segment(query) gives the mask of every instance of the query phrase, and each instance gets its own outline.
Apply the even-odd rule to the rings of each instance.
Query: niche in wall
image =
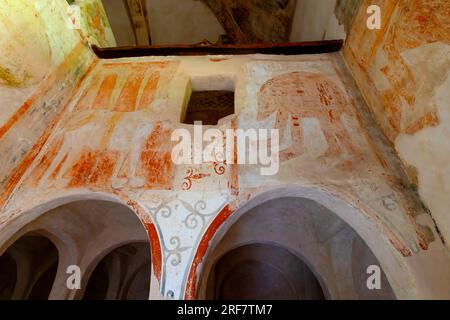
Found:
[[[194,124],[195,121],[201,121],[203,125],[217,125],[219,120],[235,113],[235,103],[234,78],[228,75],[219,75],[215,76],[210,76],[192,77],[187,88],[187,102],[185,107],[182,123],[189,124]]]
[[[131,243],[120,247],[114,250],[101,260],[95,269],[90,278],[85,291],[83,299],[86,300],[145,300],[149,299],[150,285],[150,248],[148,243],[142,242],[140,243]]]
[[[295,300],[299,299],[314,300],[324,300],[324,294],[319,282],[311,270],[301,259],[282,247],[270,244],[259,243],[242,246],[230,251],[220,258],[211,277],[215,278],[209,280],[214,282],[214,296],[209,298],[220,300]]]
[[[228,91],[214,90],[212,91],[196,91],[192,92],[187,109],[185,118],[183,123],[188,124],[194,124],[194,121],[202,121],[202,125],[216,125],[220,119],[225,117],[234,113],[234,91]]]

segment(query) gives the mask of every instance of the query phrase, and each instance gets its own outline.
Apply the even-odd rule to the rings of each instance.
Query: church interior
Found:
[[[0,0],[0,300],[450,300],[450,34],[450,1],[439,0]],[[174,134],[194,138],[180,155]],[[212,158],[203,149],[210,141]]]

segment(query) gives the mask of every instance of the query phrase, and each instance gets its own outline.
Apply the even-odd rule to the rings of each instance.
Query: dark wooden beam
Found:
[[[134,30],[135,39],[137,45],[151,45],[151,37],[148,16],[146,8],[145,0],[124,0],[126,7],[127,5],[128,13],[129,17]]]
[[[212,45],[190,45],[168,46],[148,46],[126,47],[104,48],[92,47],[99,58],[106,59],[129,57],[152,56],[167,56],[171,55],[184,56],[209,55],[235,55],[258,54],[293,55],[326,53],[339,51],[342,48],[343,40],[332,40],[328,41],[303,42],[295,43],[264,44],[248,45],[222,45],[218,46]]]

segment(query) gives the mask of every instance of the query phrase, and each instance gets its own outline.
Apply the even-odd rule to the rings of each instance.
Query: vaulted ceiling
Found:
[[[247,1],[237,0],[202,0],[214,14],[225,30],[229,38],[230,42],[237,44],[255,43],[286,42],[289,40],[290,31],[295,9],[296,0],[251,0]]]
[[[354,7],[359,0],[204,0],[102,0],[119,46],[130,45],[140,45],[195,44],[206,40],[212,43],[242,44],[335,39],[346,37],[343,28],[339,24],[334,12],[348,12],[347,3]]]

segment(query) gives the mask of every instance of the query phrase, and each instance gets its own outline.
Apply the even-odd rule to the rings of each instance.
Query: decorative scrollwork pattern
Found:
[[[194,172],[193,168],[188,168],[187,173],[186,171],[186,176],[184,179],[182,186],[183,190],[190,190],[192,186],[192,180],[199,180],[204,178],[205,177],[209,177],[210,175],[211,174],[201,173],[194,174]]]
[[[165,251],[166,254],[165,259],[165,266],[167,263],[169,259],[172,266],[176,266],[180,264],[181,262],[181,253],[191,248],[192,247],[185,246],[181,246],[181,241],[179,237],[175,236],[174,236],[170,238],[169,242],[172,247],[171,249],[167,248],[165,244],[163,244]]]
[[[203,212],[206,208],[206,202],[202,200],[197,201],[194,206],[190,205],[187,201],[179,200],[183,205],[190,213],[186,217],[183,222],[187,228],[192,229],[196,229],[201,223],[201,229],[203,229],[205,225],[206,221],[206,217],[212,216],[217,212],[213,211],[208,213]]]

